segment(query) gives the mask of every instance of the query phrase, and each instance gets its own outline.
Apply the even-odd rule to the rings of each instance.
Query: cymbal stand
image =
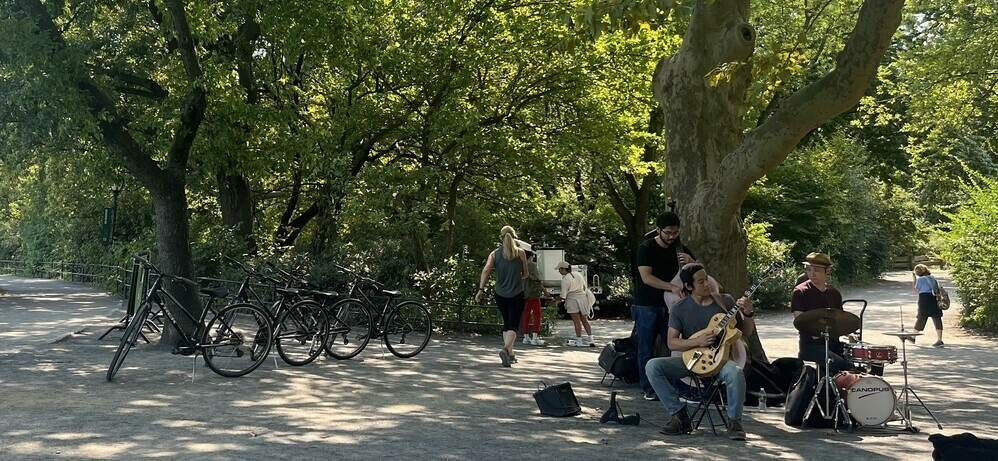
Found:
[[[920,430],[913,426],[911,415],[911,406],[921,406],[929,415],[937,425],[940,430],[943,428],[941,424],[928,408],[923,401],[909,384],[908,379],[908,362],[906,356],[906,337],[900,337],[902,346],[902,366],[904,381],[904,387],[902,393],[898,398],[897,411],[899,413],[903,426],[896,429],[905,430],[916,434]],[[916,404],[911,404],[909,394],[915,398],[919,402]]]
[[[829,325],[825,324],[825,330],[822,334],[825,341],[825,362],[824,366],[825,370],[824,376],[820,379],[816,387],[815,394],[812,398],[804,415],[804,425],[813,411],[816,407],[822,416],[826,420],[834,418],[834,430],[839,431],[840,414],[847,429],[850,433],[853,429],[851,418],[830,374],[830,368]],[[826,392],[824,409],[818,404],[820,390],[824,387]],[[829,414],[826,414],[825,408],[831,409]],[[835,402],[833,410],[831,406],[833,400]]]

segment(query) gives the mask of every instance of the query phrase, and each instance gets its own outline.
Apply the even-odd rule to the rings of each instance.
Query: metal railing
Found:
[[[116,295],[123,296],[128,290],[127,282],[130,278],[130,270],[117,266],[101,264],[59,261],[26,261],[10,259],[0,261],[0,273],[17,276],[34,278],[57,279],[104,288],[109,292]]]
[[[0,274],[36,278],[57,279],[104,288],[110,293],[125,298],[130,290],[132,268],[111,265],[60,261],[26,261],[9,259],[0,261]],[[453,303],[420,299],[431,311],[438,310],[438,315],[431,315],[435,324],[462,332],[499,329],[502,325],[502,321],[494,305]],[[205,277],[198,277],[197,282],[203,286],[226,286],[232,293],[242,281]],[[271,287],[261,284],[252,284],[262,289],[257,292],[264,297],[263,302],[272,302],[276,295]],[[467,315],[472,311],[482,309],[489,312],[485,315]],[[449,310],[452,315],[440,315],[439,310]],[[457,317],[455,320],[452,312],[457,309]]]

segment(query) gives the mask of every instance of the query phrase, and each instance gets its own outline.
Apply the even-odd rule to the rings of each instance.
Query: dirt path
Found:
[[[383,459],[536,459],[559,460],[679,458],[694,459],[742,459],[746,458],[827,460],[860,459],[929,459],[932,448],[926,434],[972,432],[982,437],[998,438],[998,405],[995,393],[998,371],[991,356],[993,341],[966,334],[955,325],[958,303],[946,314],[946,348],[935,349],[926,335],[907,348],[911,371],[910,383],[945,427],[940,432],[920,407],[913,410],[920,434],[860,430],[850,434],[784,426],[781,411],[746,411],[747,442],[732,442],[703,430],[687,437],[665,438],[656,429],[668,419],[658,403],[642,401],[638,387],[619,388],[619,401],[626,413],[639,412],[644,420],[639,427],[598,424],[610,390],[599,385],[598,350],[556,346],[520,348],[520,363],[510,370],[499,367],[497,338],[462,335],[436,336],[426,351],[413,360],[397,360],[373,343],[358,359],[341,362],[324,359],[299,369],[270,361],[246,378],[226,379],[214,375],[202,364],[143,344],[132,350],[113,384],[103,379],[117,340],[96,340],[121,314],[120,301],[68,284],[0,276],[0,284],[12,292],[0,300],[0,415],[0,459],[191,459]],[[910,328],[915,298],[904,275],[898,272],[867,288],[842,290],[846,298],[865,298],[870,304],[864,315],[865,339],[871,343],[900,345],[896,338],[881,334],[898,329],[898,305],[903,306],[906,326]],[[539,416],[531,395],[541,380],[551,383],[570,381],[585,411],[579,417],[558,419]],[[789,313],[762,313],[757,320],[770,358],[796,354],[796,335]],[[625,336],[630,322],[596,320],[597,334],[603,339]],[[888,366],[884,378],[899,392],[903,384],[900,364]],[[551,344],[562,344],[571,325],[562,321]]]

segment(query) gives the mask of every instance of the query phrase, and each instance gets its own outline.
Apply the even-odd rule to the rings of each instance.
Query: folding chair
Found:
[[[717,427],[727,428],[728,420],[726,413],[721,391],[723,384],[717,377],[710,377],[704,378],[693,376],[691,378],[700,397],[694,410],[691,415],[691,421],[693,430],[697,430],[706,415],[710,423],[712,432],[717,436]],[[711,406],[717,413],[720,420],[717,424],[711,414]]]

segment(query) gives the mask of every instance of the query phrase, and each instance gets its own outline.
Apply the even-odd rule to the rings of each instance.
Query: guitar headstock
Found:
[[[776,261],[771,263],[763,273],[758,277],[753,285],[749,289],[744,292],[744,296],[749,297],[765,282],[781,273],[786,266],[786,261]]]

